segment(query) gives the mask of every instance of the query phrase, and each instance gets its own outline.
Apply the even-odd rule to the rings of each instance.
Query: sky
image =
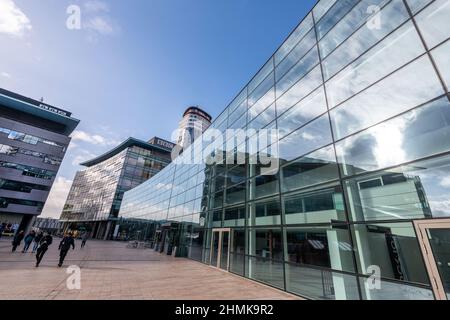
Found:
[[[0,87],[36,99],[44,98],[44,102],[69,111],[82,122],[72,135],[72,141],[43,211],[43,217],[59,217],[76,171],[84,169],[78,164],[93,158],[111,149],[130,136],[144,140],[157,136],[170,140],[172,133],[177,127],[183,112],[189,105],[198,105],[215,117],[225,108],[274,52],[312,7],[317,0],[77,0],[0,0]],[[79,8],[80,24],[76,24],[73,8]]]

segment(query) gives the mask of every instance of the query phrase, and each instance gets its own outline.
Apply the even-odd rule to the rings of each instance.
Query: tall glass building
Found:
[[[79,120],[73,118],[71,113],[43,102],[32,99],[0,88],[0,224],[14,226],[14,231],[27,231],[31,226],[32,220],[41,214],[47,199],[71,140],[70,135],[79,124]]]
[[[446,299],[450,297],[450,33],[450,0],[321,0],[204,134],[204,141],[197,141],[174,162],[150,180],[125,194],[119,216],[150,221],[155,225],[155,233],[150,237],[155,249],[187,257],[307,298],[316,299]],[[250,162],[251,158],[263,154],[276,158],[276,168],[271,161],[271,175],[264,170],[267,164]],[[250,132],[260,132],[272,128],[269,138],[254,149]],[[229,135],[218,140],[217,130],[225,134],[228,129],[247,129],[245,137]],[[237,159],[242,156],[246,161],[225,164],[208,160],[220,158],[224,151],[227,158]],[[192,159],[206,159],[206,162],[190,164]]]
[[[149,143],[133,138],[129,138],[117,147],[98,157],[81,164],[87,168],[76,173],[60,219],[63,223],[63,230],[85,228],[95,238],[108,239],[119,231],[114,229],[124,193],[154,176],[171,162],[171,151],[173,144],[162,139],[155,137]]]

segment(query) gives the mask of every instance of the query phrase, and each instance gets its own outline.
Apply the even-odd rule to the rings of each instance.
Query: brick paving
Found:
[[[30,253],[21,253],[22,245],[16,253],[11,253],[10,239],[1,238],[0,243],[0,300],[24,299],[41,300],[133,300],[137,299],[152,300],[232,300],[236,299],[249,300],[257,299],[266,300],[278,299],[291,300],[300,298],[238,276],[221,271],[192,260],[159,254],[150,249],[134,249],[126,248],[126,243],[89,240],[84,250],[79,248],[81,241],[76,241],[76,250],[69,252],[63,268],[57,268],[59,239],[55,238],[53,244],[45,256],[39,268],[35,268],[35,255]],[[69,265],[78,265],[81,269],[81,290],[69,290],[66,283],[69,276],[66,271]]]

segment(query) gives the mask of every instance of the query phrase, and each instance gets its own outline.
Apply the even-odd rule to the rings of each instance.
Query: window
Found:
[[[7,208],[11,204],[16,205],[29,206],[36,207],[39,212],[41,211],[44,205],[44,202],[35,201],[18,199],[10,198],[0,197],[0,208]]]
[[[250,180],[249,183],[249,195],[248,199],[251,200],[258,199],[264,197],[273,195],[279,192],[279,179],[278,174],[274,175],[259,176]]]
[[[225,209],[224,220],[224,225],[225,227],[244,226],[245,224],[245,206],[241,206],[239,207],[234,207]]]
[[[29,166],[13,163],[0,161],[0,167],[22,171],[22,175],[38,178],[42,179],[51,180],[56,176],[56,172],[43,169],[41,169]]]
[[[342,19],[347,12],[353,8],[353,6],[357,4],[360,0],[339,0],[324,16],[320,21],[316,22],[316,27],[319,38],[322,38],[338,21]]]
[[[291,194],[283,196],[283,200],[285,216],[285,224],[323,223],[335,221],[346,221],[343,196],[338,187],[334,188],[315,191],[305,191],[301,193]]]
[[[279,143],[279,156],[282,161],[290,161],[308,153],[331,143],[332,141],[330,123],[328,114],[325,115],[315,120],[282,139]]]
[[[407,166],[403,166],[347,180],[345,184],[349,199],[352,219],[356,221],[391,220],[406,220],[450,217],[450,207],[445,199],[450,198],[450,186],[444,182],[450,179],[450,161],[448,155],[430,160],[413,163]]]
[[[341,139],[351,134],[420,105],[444,93],[442,87],[432,66],[428,57],[424,56],[403,68],[334,109],[330,111],[334,131],[336,139]],[[417,77],[418,73],[422,76]]]
[[[245,181],[244,183],[239,184],[227,189],[226,192],[226,204],[229,205],[238,203],[243,202],[245,201],[246,185]]]
[[[338,225],[334,227],[313,227],[291,228],[286,228],[286,242],[287,248],[286,257],[286,261],[291,263],[315,266],[351,272],[354,271],[353,262],[353,252],[348,228],[344,225],[340,226]]]
[[[409,223],[369,224],[358,224],[351,227],[356,243],[358,268],[360,273],[369,275],[368,267],[375,265],[380,267],[381,273],[381,277],[385,278],[429,285],[429,281],[413,226]]]
[[[450,36],[450,29],[448,26],[448,18],[450,15],[450,2],[447,0],[436,0],[425,9],[416,16],[416,20],[418,25],[421,32],[424,37],[427,44],[430,49],[434,47],[443,41],[447,40]]]
[[[280,134],[281,138],[289,134],[320,115],[327,111],[327,107],[323,88],[322,86],[303,100],[294,106],[278,118],[278,127]]]
[[[380,24],[381,28],[371,28],[366,24],[364,25],[349,38],[340,45],[336,50],[323,60],[324,77],[327,81],[329,79],[345,66],[378,42],[410,18],[402,1],[395,0],[397,1],[391,1],[390,4],[383,8],[380,13],[383,18],[383,23]]]
[[[248,247],[248,254],[254,256],[275,260],[282,260],[282,253],[281,230],[277,228],[271,229],[263,228],[265,229],[246,229],[249,234]]]
[[[450,105],[448,99],[444,97],[407,113],[343,140],[336,145],[336,149],[339,161],[342,165],[343,174],[347,176],[397,165],[433,154],[450,150],[450,141],[446,138],[450,133]]]
[[[2,179],[0,179],[0,189],[13,191],[27,193],[31,193],[33,189],[34,190],[45,191],[50,191],[50,187],[46,186],[17,181]]]
[[[312,153],[283,167],[281,171],[282,173],[282,192],[290,191],[338,179],[338,169],[335,158],[333,146],[331,146]]]
[[[412,22],[408,22],[355,61],[337,75],[328,81],[326,85],[331,109],[355,94],[409,62],[425,52],[424,48]]]
[[[281,224],[281,208],[279,198],[272,198],[264,201],[253,202],[248,205],[248,210],[249,214],[248,219],[248,225],[251,226],[274,225],[278,225]]]
[[[63,149],[64,152],[65,150],[65,146],[56,142],[40,138],[34,136],[4,128],[0,128],[0,132],[8,135],[8,138],[12,140],[16,140],[24,142],[30,144],[35,145],[39,142],[50,145],[59,147]]]

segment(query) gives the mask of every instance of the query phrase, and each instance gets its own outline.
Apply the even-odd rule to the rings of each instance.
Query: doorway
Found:
[[[418,237],[419,243],[435,297],[438,300],[450,300],[450,219],[437,219],[433,220],[414,221],[414,223]]]
[[[212,232],[211,242],[210,263],[211,266],[222,269],[222,270],[229,271],[229,266],[230,244],[230,235],[231,229],[213,229]]]

